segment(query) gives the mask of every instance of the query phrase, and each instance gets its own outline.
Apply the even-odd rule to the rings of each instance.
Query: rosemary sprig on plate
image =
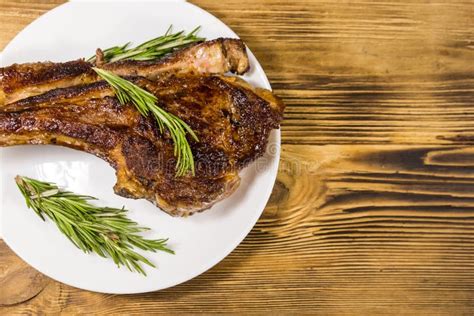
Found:
[[[25,199],[27,206],[35,211],[38,216],[45,220],[45,216],[50,218],[64,235],[76,246],[87,253],[94,252],[103,257],[111,257],[118,266],[124,265],[131,271],[135,271],[147,275],[139,263],[155,267],[150,261],[133,250],[133,246],[148,251],[163,251],[173,254],[175,253],[166,246],[167,239],[148,240],[138,234],[149,229],[141,227],[135,222],[126,217],[127,210],[114,208],[95,206],[88,201],[96,199],[90,196],[80,195],[59,189],[58,185],[21,176],[16,176],[15,181]]]
[[[174,51],[175,50],[195,42],[199,42],[206,39],[197,36],[200,26],[196,28],[188,34],[183,31],[171,33],[171,25],[165,34],[165,35],[152,39],[135,47],[130,47],[131,43],[129,42],[121,46],[116,46],[103,50],[103,62],[106,63],[113,62],[126,59],[131,60],[150,60],[159,58]],[[95,55],[86,60],[93,63],[96,62],[96,55]]]
[[[177,159],[176,170],[176,176],[184,176],[189,170],[193,176],[195,173],[194,162],[194,158],[188,141],[185,135],[189,134],[194,140],[199,141],[197,136],[187,124],[177,116],[167,112],[157,105],[158,99],[154,95],[131,82],[103,69],[97,68],[93,68],[98,75],[111,85],[114,90],[116,96],[121,104],[125,104],[130,102],[136,107],[140,114],[146,117],[151,113],[157,121],[161,133],[163,133],[165,127],[168,130],[174,143],[174,154]]]

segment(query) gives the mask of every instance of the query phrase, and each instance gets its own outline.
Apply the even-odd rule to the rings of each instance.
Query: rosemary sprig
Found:
[[[196,28],[187,35],[182,31],[174,33],[171,33],[171,25],[164,35],[150,40],[130,49],[131,42],[129,42],[121,46],[116,46],[103,50],[104,59],[104,63],[113,62],[126,59],[133,60],[150,60],[159,58],[174,51],[175,50],[192,43],[205,40],[205,38],[199,37],[197,36],[200,26]],[[95,55],[86,60],[93,63],[97,60]]]
[[[178,117],[165,111],[157,105],[158,99],[154,95],[129,81],[118,76],[112,73],[99,68],[93,68],[97,74],[111,85],[120,103],[123,104],[130,102],[136,107],[140,114],[146,117],[151,113],[155,118],[158,124],[160,132],[163,133],[165,127],[168,130],[174,143],[174,154],[177,159],[176,170],[176,176],[183,176],[190,170],[192,175],[195,175],[194,159],[186,134],[189,134],[194,140],[199,141],[198,138],[191,128],[182,120]]]
[[[15,181],[25,199],[27,206],[35,211],[38,216],[44,220],[46,216],[50,218],[64,235],[77,247],[87,253],[94,252],[103,257],[111,257],[117,266],[125,265],[130,271],[135,271],[147,275],[139,263],[155,267],[150,261],[133,250],[133,246],[144,250],[154,252],[158,250],[174,254],[166,245],[167,239],[161,239],[153,240],[145,239],[138,234],[149,229],[141,227],[135,222],[126,217],[127,210],[114,208],[93,206],[89,201],[96,199],[90,196],[80,195],[59,189],[58,185],[21,176],[16,176]]]

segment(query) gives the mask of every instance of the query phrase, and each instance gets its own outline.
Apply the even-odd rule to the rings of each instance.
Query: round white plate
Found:
[[[3,238],[13,251],[39,271],[54,279],[72,286],[93,291],[111,293],[136,293],[159,290],[179,284],[197,276],[213,266],[229,254],[247,235],[261,214],[268,200],[276,177],[280,151],[280,131],[273,131],[266,155],[241,172],[242,181],[238,190],[228,198],[207,211],[188,218],[173,218],[158,209],[147,201],[126,199],[114,194],[112,188],[115,182],[114,170],[105,162],[91,155],[66,148],[51,146],[23,146],[0,149],[0,199]],[[58,7],[39,18],[23,30],[3,51],[2,67],[13,63],[40,61],[64,61],[91,56],[97,47],[107,47],[131,41],[136,44],[164,33],[170,24],[177,30],[191,31],[197,24],[202,26],[201,35],[210,39],[218,37],[238,37],[233,31],[215,17],[193,5],[182,1],[130,2],[116,4],[101,2],[70,2]],[[73,191],[98,197],[103,204],[119,207],[125,205],[130,211],[129,216],[142,225],[152,228],[148,238],[170,237],[170,245],[177,254],[157,253],[143,253],[157,265],[156,269],[146,267],[147,277],[128,271],[125,267],[117,268],[112,261],[92,254],[85,254],[73,246],[56,228],[50,221],[42,222],[33,211],[26,208],[24,201],[14,183],[14,178],[17,174],[54,182]],[[243,77],[254,85],[271,89],[261,66],[250,52],[251,72]]]

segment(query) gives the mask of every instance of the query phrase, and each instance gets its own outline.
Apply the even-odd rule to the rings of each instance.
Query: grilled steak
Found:
[[[31,97],[6,106],[0,112],[0,147],[24,144],[55,144],[70,147],[91,153],[106,160],[116,169],[117,181],[114,189],[117,194],[127,197],[148,199],[170,214],[182,216],[205,209],[232,193],[239,184],[238,171],[264,153],[270,131],[279,127],[284,105],[269,92],[262,89],[254,89],[238,78],[208,75],[189,75],[173,75],[160,79],[151,80],[140,77],[128,77],[128,79],[145,88],[157,96],[161,107],[185,120],[199,137],[199,142],[189,140],[195,158],[196,176],[175,177],[175,158],[173,154],[173,144],[168,133],[160,134],[154,119],[142,117],[131,105],[122,106],[114,96],[113,92],[105,82],[101,81],[89,84],[53,90],[41,95]]]
[[[249,66],[245,46],[241,40],[220,38],[215,40],[199,43],[178,51],[158,61],[122,61],[101,65],[102,68],[122,76],[131,75],[141,76],[151,79],[162,77],[166,74],[189,74],[204,73],[221,74],[230,71],[241,75],[248,70]],[[83,60],[77,60],[63,63],[53,63],[49,62],[22,64],[17,64],[4,68],[0,68],[0,107],[24,98],[40,94],[55,88],[61,88],[98,81],[100,79],[91,68],[93,65]]]
[[[167,131],[160,133],[154,117],[144,118],[131,104],[121,105],[109,85],[96,76],[91,64],[81,60],[63,63],[43,63],[14,65],[0,69],[0,147],[26,144],[53,144],[70,147],[93,154],[107,161],[116,169],[117,182],[113,190],[123,197],[147,199],[171,215],[184,216],[206,209],[233,192],[239,185],[239,170],[264,153],[270,131],[278,128],[285,107],[269,90],[255,89],[239,78],[222,76],[227,71],[242,74],[248,70],[249,64],[244,44],[240,40],[230,39],[217,39],[188,47],[158,61],[123,61],[99,66],[126,78],[157,96],[160,107],[184,120],[198,136],[199,143],[188,137],[195,160],[195,175],[175,176],[176,161],[172,138]]]

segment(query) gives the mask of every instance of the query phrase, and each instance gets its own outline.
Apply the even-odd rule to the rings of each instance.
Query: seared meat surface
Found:
[[[249,66],[244,44],[239,39],[218,39],[196,44],[178,51],[162,59],[155,61],[135,61],[127,60],[103,65],[102,68],[121,76],[135,75],[153,79],[169,74],[197,74],[201,73],[214,74],[222,74],[228,72],[243,74],[248,70]],[[52,89],[61,88],[94,82],[100,79],[92,69],[93,65],[83,60],[78,60],[62,63],[56,63],[48,62],[38,63],[16,64],[0,69],[0,107],[18,100],[43,93]]]
[[[154,93],[160,99],[160,106],[186,121],[199,137],[199,142],[190,141],[195,160],[196,176],[175,177],[175,160],[172,141],[167,133],[160,134],[153,118],[143,118],[133,107],[120,105],[107,84],[102,82],[62,89],[20,101],[0,113],[0,147],[23,144],[57,144],[89,152],[107,160],[117,171],[117,183],[114,189],[117,194],[127,197],[148,199],[167,212],[173,215],[186,215],[205,209],[233,192],[239,184],[238,170],[264,153],[270,131],[279,126],[284,105],[269,94],[259,90],[253,90],[237,79],[219,76],[188,76],[169,76],[163,80],[150,81],[143,78],[133,79],[136,83]]]
[[[173,142],[167,131],[160,133],[155,119],[142,117],[133,105],[121,105],[107,83],[96,78],[90,82],[77,85],[76,78],[81,75],[73,74],[63,87],[54,89],[3,105],[0,109],[0,146],[9,146],[25,144],[54,144],[70,147],[91,153],[107,161],[116,169],[117,182],[113,190],[123,197],[147,199],[171,215],[184,216],[206,209],[233,192],[239,185],[239,171],[264,153],[270,132],[278,127],[285,107],[271,92],[263,89],[255,89],[239,78],[210,74],[229,71],[242,72],[248,69],[247,55],[226,54],[225,63],[216,68],[208,66],[188,66],[200,59],[195,55],[186,55],[180,66],[160,76],[160,69],[177,62],[172,59],[183,53],[183,50],[160,62],[146,63],[125,62],[105,65],[118,73],[157,96],[160,107],[184,120],[194,131],[199,139],[199,143],[188,137],[195,160],[196,174],[179,177],[175,176],[176,160],[173,153]],[[203,49],[219,42],[223,45],[228,40],[219,40],[196,45],[184,50]],[[242,45],[241,41],[231,40],[231,43]],[[55,86],[55,82],[49,81],[46,85]],[[0,80],[0,87],[6,91],[5,87]],[[127,66],[134,70],[126,71]]]

